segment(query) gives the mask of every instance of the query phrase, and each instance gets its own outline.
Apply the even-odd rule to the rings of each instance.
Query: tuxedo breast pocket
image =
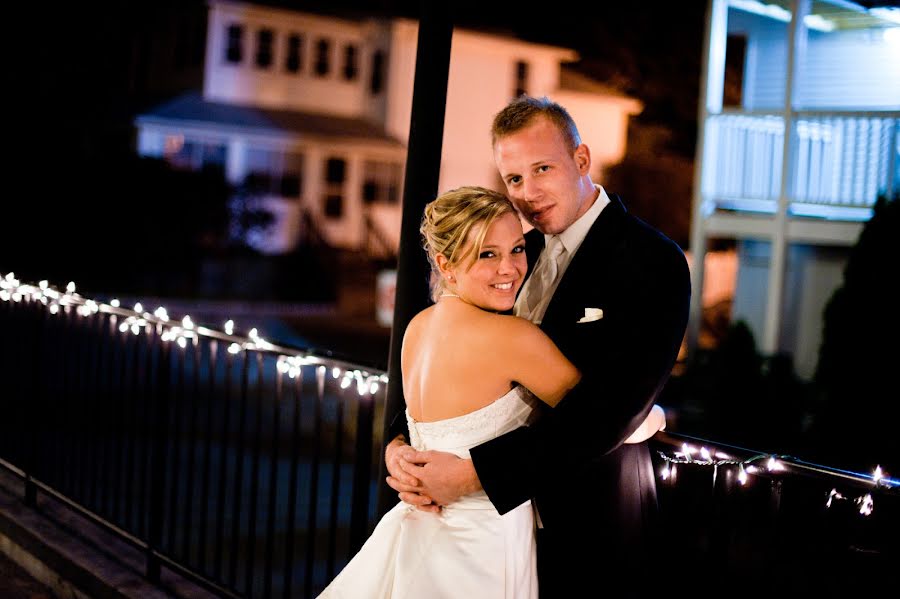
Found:
[[[599,322],[604,318],[604,312],[603,308],[597,307],[585,307],[583,313],[576,322],[576,324],[581,325]]]

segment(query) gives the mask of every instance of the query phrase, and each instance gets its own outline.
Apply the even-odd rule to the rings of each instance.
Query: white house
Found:
[[[203,91],[174,99],[136,118],[139,154],[164,158],[192,169],[211,163],[222,166],[230,183],[251,185],[264,196],[259,201],[277,215],[277,225],[265,237],[251,240],[260,250],[275,253],[291,250],[313,228],[335,247],[365,248],[374,234],[396,247],[399,239],[401,190],[411,110],[417,43],[417,23],[403,19],[343,19],[238,2],[210,0]],[[470,184],[502,189],[492,161],[489,131],[492,115],[517,94],[546,95],[569,108],[592,152],[597,173],[623,158],[628,117],[641,111],[641,104],[563,67],[578,58],[571,50],[458,28],[453,34],[439,191]]]
[[[821,340],[823,308],[841,281],[848,254],[879,195],[892,195],[900,185],[900,148],[897,129],[900,116],[900,8],[867,8],[847,0],[783,0],[766,3],[753,0],[710,0],[705,71],[702,87],[690,248],[695,256],[703,257],[711,239],[737,239],[738,257],[737,279],[731,319],[747,321],[763,353],[785,352],[793,355],[797,372],[806,379],[813,375]],[[704,281],[703,259],[692,261],[694,290],[688,344],[696,343]],[[727,64],[738,64],[740,102],[732,107],[723,103]]]

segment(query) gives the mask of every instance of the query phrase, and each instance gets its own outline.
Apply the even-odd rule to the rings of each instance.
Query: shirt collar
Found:
[[[589,209],[580,217],[558,236],[569,256],[572,256],[578,249],[601,212],[611,201],[602,186],[594,184],[599,194]],[[549,242],[551,235],[545,235],[545,247]]]

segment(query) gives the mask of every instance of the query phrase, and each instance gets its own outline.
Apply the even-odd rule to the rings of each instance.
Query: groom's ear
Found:
[[[580,174],[585,175],[590,172],[591,161],[591,157],[589,148],[586,144],[582,143],[575,150],[573,156],[576,165]]]

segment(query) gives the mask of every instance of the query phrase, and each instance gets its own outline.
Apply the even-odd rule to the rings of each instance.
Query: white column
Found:
[[[344,205],[345,211],[344,218],[346,246],[351,248],[360,249],[364,241],[363,205],[361,192],[363,173],[363,159],[360,153],[355,151],[347,155],[347,168],[344,186]]]
[[[701,96],[698,109],[698,134],[695,159],[692,207],[690,249],[692,253],[691,281],[692,289],[690,308],[690,316],[687,333],[687,346],[690,357],[695,352],[702,318],[702,305],[704,274],[704,264],[706,249],[706,237],[704,225],[705,201],[702,186],[704,163],[704,150],[706,138],[706,122],[709,115],[721,112],[724,86],[728,4],[727,0],[710,0],[708,4],[704,48],[705,60],[702,65],[701,84]]]
[[[768,290],[761,351],[765,354],[772,354],[778,351],[781,326],[782,303],[784,295],[784,281],[787,262],[787,234],[788,212],[793,183],[792,155],[795,148],[793,141],[793,99],[795,95],[794,87],[805,50],[806,44],[806,29],[803,23],[804,17],[809,14],[811,0],[792,0],[792,19],[789,29],[787,62],[783,116],[784,123],[782,173],[780,192],[774,222],[769,270]]]
[[[245,140],[241,138],[232,138],[228,141],[227,148],[225,171],[226,178],[231,184],[238,185],[243,181],[246,175],[246,161],[247,145]]]

